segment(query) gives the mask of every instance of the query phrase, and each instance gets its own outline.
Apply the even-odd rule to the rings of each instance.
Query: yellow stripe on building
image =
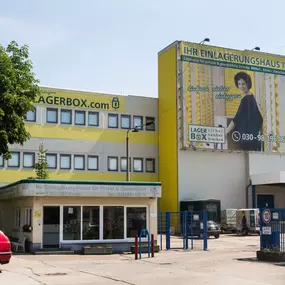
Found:
[[[49,174],[49,179],[56,180],[76,180],[109,181],[126,181],[126,173],[100,172],[66,172],[62,171],[56,172],[51,170]],[[17,181],[23,179],[27,179],[27,178],[36,176],[35,172],[31,170],[11,170],[0,170],[0,179],[1,183],[9,183]],[[158,182],[158,174],[140,173],[142,174],[134,173],[130,173],[131,181],[145,181]]]
[[[116,130],[93,128],[71,127],[48,125],[29,124],[25,126],[33,138],[51,138],[62,139],[83,140],[90,141],[113,142],[124,143],[126,139],[126,130]],[[134,134],[130,134],[131,139],[131,143],[142,144],[158,144],[158,133],[152,132],[141,131]]]

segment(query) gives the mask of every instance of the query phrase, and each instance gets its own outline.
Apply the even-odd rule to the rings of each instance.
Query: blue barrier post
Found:
[[[160,212],[160,247],[162,251],[162,212]]]
[[[188,211],[185,211],[184,214],[185,218],[184,229],[184,233],[185,245],[184,249],[188,249]]]
[[[204,251],[207,251],[208,249],[208,234],[207,219],[207,212],[208,211],[204,210],[203,215],[203,229],[204,235],[203,233],[204,239]]]
[[[166,216],[166,250],[169,250],[170,248],[170,212],[167,211],[165,214]]]
[[[148,256],[150,259],[150,237],[149,233],[147,229],[142,229],[140,233],[139,240],[140,255],[140,259],[141,259],[142,249],[141,238],[143,233],[146,233],[148,238]]]
[[[193,234],[193,211],[190,215],[191,220],[190,221],[191,225],[190,223],[190,229],[191,233],[190,231],[191,237],[191,247],[192,251],[194,247]]]

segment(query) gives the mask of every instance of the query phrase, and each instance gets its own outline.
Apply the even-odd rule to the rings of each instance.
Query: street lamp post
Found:
[[[150,121],[152,122],[148,122],[140,126],[136,126],[127,130],[126,141],[126,181],[130,181],[130,174],[129,157],[129,133],[132,132],[139,132],[140,128],[141,130],[143,126],[147,126],[155,123],[153,122],[155,121]]]

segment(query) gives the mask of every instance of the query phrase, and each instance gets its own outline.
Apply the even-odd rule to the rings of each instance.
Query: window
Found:
[[[104,206],[103,209],[103,239],[124,239],[124,207],[122,206]]]
[[[142,229],[146,229],[147,227],[147,221],[146,217],[147,217],[146,211],[146,207],[127,207],[127,212],[126,210],[127,216],[127,238],[133,238],[137,235],[139,236]]]
[[[35,154],[33,153],[24,153],[23,156],[23,167],[28,168],[33,168],[35,163]]]
[[[100,207],[98,206],[93,206],[85,207],[84,205],[83,210],[83,237],[82,235],[83,240],[95,240],[100,238]]]
[[[61,110],[61,124],[72,124],[72,111],[70,110]]]
[[[20,153],[18,152],[11,152],[11,156],[12,156],[8,161],[8,167],[19,167],[20,165]]]
[[[118,157],[108,157],[108,171],[118,171]]]
[[[58,110],[53,108],[47,108],[46,119],[47,123],[58,123]]]
[[[133,171],[136,172],[143,172],[143,159],[141,158],[134,158],[133,161]]]
[[[127,161],[126,157],[121,157],[120,162],[120,170],[125,172],[126,170],[127,172]],[[131,159],[129,159],[129,171],[131,168]]]
[[[99,126],[99,113],[97,112],[88,112],[88,126]]]
[[[134,119],[134,128],[136,127],[138,129],[142,129],[143,127],[142,128],[143,122],[143,117],[141,116],[134,116],[133,121]]]
[[[149,131],[155,131],[155,118],[153,117],[146,117],[146,130]]]
[[[60,168],[63,169],[71,169],[71,155],[60,155]]]
[[[16,208],[14,214],[15,214],[14,219],[14,224],[15,228],[20,228],[21,224],[21,212],[19,208]]]
[[[57,167],[57,155],[55,154],[46,154],[46,161],[48,164],[48,168],[52,169],[56,169]]]
[[[34,111],[28,111],[26,115],[26,121],[35,122],[36,120],[36,110]]]
[[[85,125],[85,111],[75,111],[75,125]]]
[[[79,206],[64,206],[63,209],[63,240],[81,240],[81,207]]]
[[[85,168],[85,156],[83,155],[74,155],[74,169],[79,170],[84,170]]]
[[[26,208],[25,211],[25,225],[30,225],[31,227],[32,223],[32,209],[30,208]]]
[[[146,172],[155,172],[155,159],[149,158],[147,158],[146,161]]]
[[[4,167],[4,160],[2,154],[0,157],[0,167]]]
[[[108,114],[108,127],[111,128],[118,128],[118,115],[116,114]]]
[[[98,168],[98,156],[88,156],[88,170],[98,170],[99,166]]]
[[[131,116],[129,115],[121,115],[121,128],[124,129],[130,129],[131,127]]]

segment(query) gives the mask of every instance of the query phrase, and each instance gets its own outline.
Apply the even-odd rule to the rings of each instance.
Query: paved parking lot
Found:
[[[254,236],[250,237],[222,236],[219,240],[209,239],[209,252],[201,252],[202,244],[197,243],[194,251],[185,252],[181,250],[163,251],[152,258],[148,259],[147,255],[143,255],[143,259],[135,261],[133,255],[127,254],[104,256],[89,256],[73,255],[69,256],[55,255],[50,256],[14,255],[10,264],[2,267],[3,272],[0,276],[0,285],[25,285],[44,284],[49,285],[66,284],[70,285],[81,284],[108,284],[112,285],[129,284],[161,284],[166,285],[171,284],[204,285],[202,284],[259,285],[264,284],[284,285],[285,275],[285,266],[258,262],[254,258],[259,242],[259,237]],[[181,242],[178,238],[176,242],[178,246]]]

